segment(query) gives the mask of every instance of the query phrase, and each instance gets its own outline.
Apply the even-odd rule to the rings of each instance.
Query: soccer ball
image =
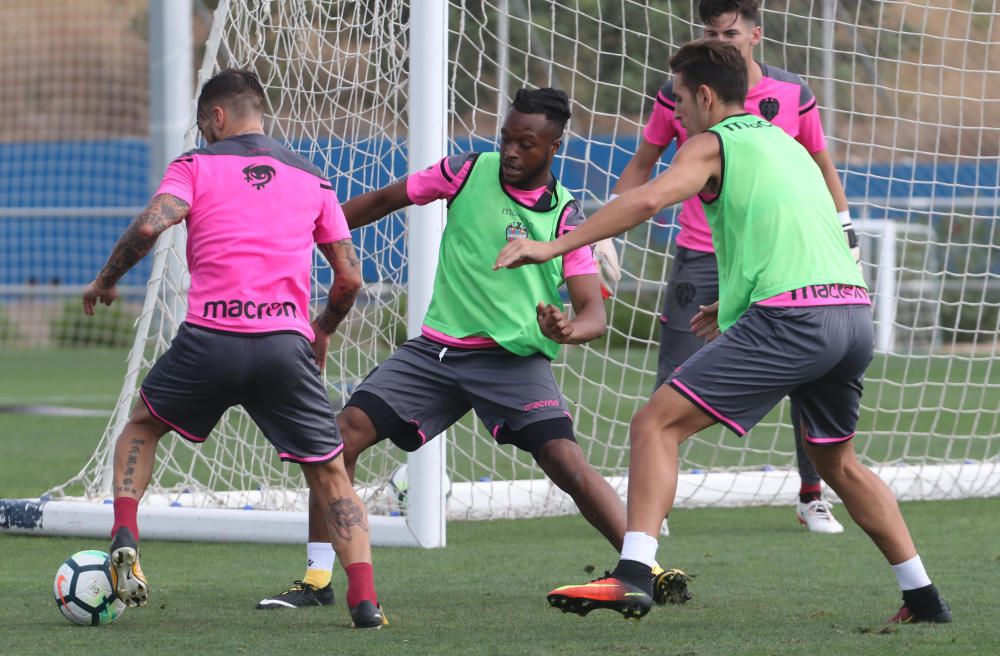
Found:
[[[388,487],[394,496],[400,510],[405,510],[407,505],[408,481],[407,464],[403,463],[396,468],[391,474],[388,481]],[[451,496],[451,481],[445,472],[442,472],[442,487],[445,492],[446,498]]]
[[[57,606],[64,616],[71,622],[82,625],[93,625],[110,624],[120,617],[126,608],[126,604],[119,599],[112,585],[109,554],[94,549],[78,552],[65,561],[57,570],[54,581],[54,595]]]

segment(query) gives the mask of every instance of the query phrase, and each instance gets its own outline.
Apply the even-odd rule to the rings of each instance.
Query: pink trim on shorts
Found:
[[[851,440],[856,434],[856,432],[844,437],[829,437],[823,438],[806,435],[805,438],[809,443],[824,444],[829,444],[842,443]]]
[[[427,438],[424,432],[420,428],[420,422],[415,419],[405,420],[415,427],[417,433],[421,439],[421,446],[427,443]]]
[[[340,444],[327,454],[319,456],[305,457],[301,457],[295,456],[289,453],[279,452],[279,457],[283,460],[292,461],[298,463],[304,463],[325,462],[330,460],[340,453],[343,449],[344,445]]]
[[[502,426],[502,424],[497,424],[493,429],[491,432],[493,437],[495,441],[497,438],[498,433]]]
[[[741,436],[747,431],[734,421],[724,416],[702,399],[688,387],[678,380],[674,379],[668,383],[675,387],[700,408]]]
[[[838,283],[810,285],[781,293],[758,302],[761,306],[794,307],[803,307],[845,305],[871,305],[869,294],[865,288],[857,286]]]
[[[199,443],[203,443],[208,437],[197,437],[188,432],[171,422],[167,420],[157,413],[143,391],[140,389],[140,396],[147,408],[155,418],[168,426],[184,438],[192,442]]]
[[[436,330],[424,324],[421,329],[422,335],[427,338],[444,345],[470,349],[489,348],[500,346],[497,342],[491,338],[479,336],[469,336],[461,338],[451,336]]]

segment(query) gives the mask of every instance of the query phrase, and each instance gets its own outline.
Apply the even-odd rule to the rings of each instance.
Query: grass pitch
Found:
[[[334,572],[338,603],[333,608],[298,611],[256,611],[253,606],[263,596],[277,592],[304,573],[304,547],[292,545],[207,544],[143,541],[143,563],[152,587],[150,606],[129,611],[109,627],[77,627],[64,621],[52,599],[52,578],[61,561],[80,548],[108,548],[103,542],[77,538],[32,538],[0,534],[1,654],[13,656],[56,653],[137,654],[253,654],[318,653],[399,655],[430,654],[675,654],[680,655],[777,654],[994,655],[1000,653],[1000,634],[995,630],[996,592],[1000,583],[1000,498],[961,501],[906,503],[902,507],[929,571],[954,609],[953,625],[885,627],[880,622],[894,612],[900,601],[892,574],[866,536],[836,507],[847,532],[839,536],[812,535],[797,525],[791,507],[679,510],[671,516],[671,537],[661,541],[660,562],[693,573],[693,601],[685,605],[657,607],[639,623],[602,610],[581,618],[548,608],[544,594],[555,585],[588,580],[614,565],[616,554],[580,517],[449,524],[447,548],[435,550],[375,548],[376,583],[391,624],[379,632],[352,630],[344,600],[344,572]],[[91,454],[107,419],[0,414],[0,497],[33,496],[76,473]],[[0,402],[110,408],[117,397],[125,354],[120,350],[30,354],[1,353]]]

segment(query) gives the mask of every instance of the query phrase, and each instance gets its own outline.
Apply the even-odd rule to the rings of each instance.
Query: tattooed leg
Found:
[[[333,460],[319,465],[302,465],[302,469],[310,487],[311,493],[318,502],[318,507],[322,509],[330,540],[337,554],[338,559],[345,568],[357,562],[371,562],[370,538],[366,509],[354,490],[346,471],[343,458],[339,456]]]
[[[360,504],[350,499],[335,499],[330,503],[327,513],[327,524],[331,531],[337,533],[341,540],[351,541],[352,527],[357,526],[362,530],[367,532],[367,520],[365,511]]]
[[[156,447],[160,438],[168,431],[169,427],[152,416],[141,399],[136,405],[128,422],[116,442],[114,468],[114,496],[141,499],[150,481],[155,460]]]

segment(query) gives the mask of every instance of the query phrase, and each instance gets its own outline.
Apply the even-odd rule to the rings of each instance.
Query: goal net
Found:
[[[997,228],[1000,139],[1000,9],[995,1],[931,0],[889,2],[770,0],[764,3],[761,61],[802,74],[820,101],[831,155],[840,171],[862,239],[865,274],[874,296],[879,352],[868,373],[855,450],[904,500],[1000,495],[1000,368],[996,367],[1000,304],[1000,232]],[[447,152],[495,149],[500,125],[512,94],[523,85],[562,87],[572,99],[573,116],[555,166],[557,175],[591,213],[603,203],[635,148],[674,49],[700,34],[694,2],[567,0],[491,0],[448,5],[445,72]],[[418,6],[394,0],[291,0],[251,3],[222,1],[217,5],[198,81],[228,66],[250,67],[259,73],[268,93],[267,130],[325,170],[342,201],[432,163],[410,161],[407,143],[417,92],[409,84],[412,63],[410,22]],[[616,239],[624,274],[607,303],[609,335],[588,345],[565,348],[554,365],[587,458],[624,495],[627,483],[629,419],[652,393],[657,359],[659,316],[677,223],[671,210]],[[246,413],[234,407],[205,444],[195,447],[171,434],[162,440],[148,505],[244,513],[246,522],[303,512],[308,495],[297,466],[281,463]],[[425,229],[400,213],[355,233],[366,287],[332,343],[326,376],[331,397],[338,408],[360,380],[407,337],[408,280],[428,254],[408,252],[408,236]],[[796,499],[798,476],[786,402],[741,440],[719,429],[706,430],[682,445],[678,506],[787,503]],[[541,516],[577,512],[571,500],[549,483],[527,455],[498,445],[470,414],[440,438],[446,512],[449,519]],[[184,313],[185,275],[182,230],[176,229],[158,244],[121,397],[99,447],[79,476],[49,493],[103,500],[110,495],[110,453],[146,371],[167,347]],[[356,479],[373,516],[408,516],[405,456],[385,441],[361,457]],[[314,302],[324,299],[331,273],[319,257],[314,266]]]

